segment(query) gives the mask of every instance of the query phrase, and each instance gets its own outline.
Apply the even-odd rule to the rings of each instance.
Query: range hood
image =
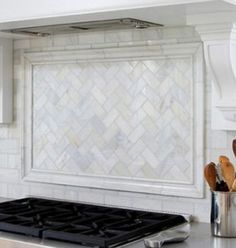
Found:
[[[87,31],[109,30],[128,29],[142,29],[152,27],[158,27],[163,25],[156,23],[149,22],[131,18],[123,18],[121,19],[117,19],[97,21],[81,22],[75,23],[61,24],[42,26],[33,27],[19,28],[14,29],[2,30],[5,32],[17,34],[30,35],[34,36],[43,37],[51,35],[65,34],[82,32]]]

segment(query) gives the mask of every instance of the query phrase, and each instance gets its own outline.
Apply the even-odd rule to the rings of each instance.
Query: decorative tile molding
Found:
[[[24,125],[23,177],[25,181],[41,182],[118,190],[191,197],[203,197],[203,178],[202,174],[203,156],[203,71],[202,48],[200,43],[188,43],[186,44],[158,45],[141,46],[137,44],[125,47],[79,50],[67,50],[40,52],[25,52],[25,80]],[[169,137],[163,137],[161,132],[165,128],[169,130]],[[94,76],[99,80],[97,85],[91,81]],[[44,158],[44,153],[51,158],[51,162]],[[132,161],[121,159],[133,156]],[[178,147],[168,147],[173,143]],[[161,73],[156,72],[161,68]],[[133,86],[136,81],[137,87]]]

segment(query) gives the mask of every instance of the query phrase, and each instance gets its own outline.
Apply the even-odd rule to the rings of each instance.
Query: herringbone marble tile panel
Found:
[[[174,59],[140,60],[127,62],[91,62],[87,63],[39,65],[34,66],[33,81],[33,168],[77,174],[82,174],[168,180],[190,181],[192,173],[192,107],[192,67],[191,60],[187,58],[172,58]]]

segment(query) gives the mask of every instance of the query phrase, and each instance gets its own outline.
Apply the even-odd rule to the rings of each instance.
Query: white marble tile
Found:
[[[19,153],[19,141],[16,139],[0,139],[0,153],[11,154],[15,154]]]
[[[104,195],[102,194],[97,193],[92,191],[93,190],[89,190],[87,193],[87,191],[81,192],[79,192],[78,200],[83,202],[87,202],[100,204],[104,204],[105,200],[104,202]]]
[[[50,37],[37,38],[33,38],[29,40],[30,44],[30,48],[33,49],[39,49],[43,47],[49,47],[53,46],[53,41],[52,37],[48,36]]]
[[[117,42],[132,41],[132,32],[129,30],[120,30],[116,31],[109,31],[105,33],[105,42],[108,43],[113,42]]]
[[[9,154],[0,154],[0,167],[3,168],[8,168],[8,165],[10,168],[9,163],[8,161],[9,157],[8,158]],[[13,157],[14,158],[15,158],[14,154]]]
[[[162,210],[165,211],[170,212],[174,212],[190,214],[194,212],[194,204],[192,203],[184,203],[184,204],[180,202],[172,200],[168,200],[170,201],[163,201],[162,204]]]
[[[105,39],[105,37],[104,32],[100,31],[102,32],[93,32],[83,33],[82,35],[82,33],[78,35],[79,43],[80,44],[95,44],[100,43],[98,44],[104,43]]]
[[[110,195],[105,195],[104,202],[107,205],[113,206],[128,207],[128,208],[132,207],[132,205],[133,199],[130,197],[121,196],[117,197],[116,195],[108,194]]]
[[[64,47],[68,45],[77,45],[78,43],[79,38],[77,34],[71,34],[69,35],[61,35],[55,36],[50,39],[51,38],[47,38],[49,43],[50,44],[56,47]],[[40,46],[44,47],[48,47],[48,44],[47,46],[43,45]],[[32,43],[31,44],[32,46]]]
[[[149,29],[139,30],[133,30],[133,40],[139,40],[137,41],[142,40],[161,40],[163,35],[163,33],[162,28],[147,28]]]
[[[30,41],[29,39],[25,40],[27,39],[17,39],[19,40],[14,40],[14,44],[12,45],[14,45],[14,49],[16,50],[21,49],[29,49],[30,47]]]
[[[144,198],[140,197],[138,198],[133,198],[132,201],[132,207],[135,208],[144,209],[149,210],[149,209],[153,211],[159,211],[163,210],[162,207],[162,203],[163,202],[152,199]]]
[[[223,148],[227,147],[227,141],[228,143],[227,136],[227,132],[225,131],[212,131],[211,134],[211,147],[214,149],[225,149]]]
[[[210,199],[208,202],[204,203],[198,203],[194,204],[194,210],[193,215],[195,220],[205,222],[210,222],[210,210],[211,212],[210,207]]]

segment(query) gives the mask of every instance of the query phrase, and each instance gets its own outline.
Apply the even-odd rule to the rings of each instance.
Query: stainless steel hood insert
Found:
[[[152,27],[159,27],[163,25],[146,21],[130,18],[124,18],[122,19],[117,19],[97,21],[83,22],[64,24],[60,24],[44,26],[29,27],[23,28],[11,29],[5,30],[1,30],[1,31],[10,33],[35,36],[42,37],[53,35],[73,33],[88,31],[108,30],[127,29],[142,29]]]

